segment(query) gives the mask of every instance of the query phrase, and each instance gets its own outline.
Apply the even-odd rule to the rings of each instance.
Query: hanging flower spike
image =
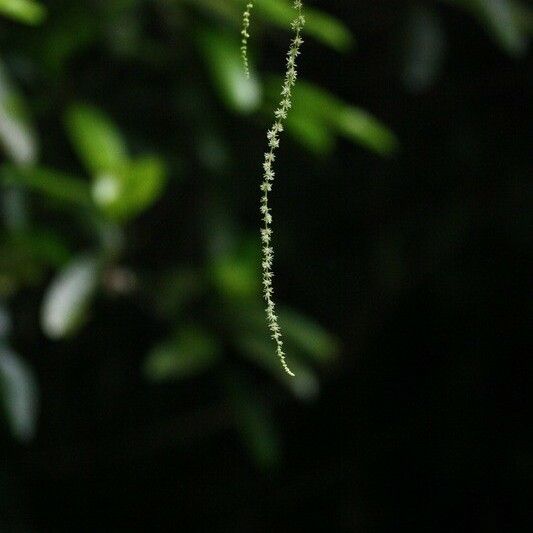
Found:
[[[275,160],[275,151],[280,145],[279,135],[284,130],[283,125],[292,104],[292,89],[296,83],[297,73],[296,59],[300,52],[300,48],[303,43],[301,36],[305,21],[302,11],[303,7],[301,0],[294,0],[293,5],[296,12],[296,17],[291,25],[294,34],[286,60],[287,69],[281,91],[281,99],[274,113],[275,121],[271,128],[267,133],[268,149],[264,156],[263,169],[263,181],[260,187],[262,194],[260,204],[260,210],[264,225],[261,230],[262,252],[262,276],[263,294],[266,304],[266,317],[271,336],[275,343],[277,355],[285,372],[291,376],[295,376],[287,364],[283,345],[282,335],[275,309],[275,303],[273,299],[273,286],[272,279],[274,275],[272,269],[274,252],[272,246],[272,218],[268,195],[272,189],[275,173],[273,169],[273,164]]]
[[[243,18],[241,34],[242,37],[241,42],[241,55],[243,63],[245,74],[247,79],[251,78],[250,77],[249,65],[248,56],[248,39],[250,36],[248,32],[250,24],[250,20],[251,12],[254,6],[253,2],[247,2],[246,9],[243,14]]]

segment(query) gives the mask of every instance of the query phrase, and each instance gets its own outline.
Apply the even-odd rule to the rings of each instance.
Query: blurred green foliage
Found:
[[[33,0],[0,0],[0,14],[10,17],[18,21],[32,25],[41,23],[45,17],[46,11],[42,4]]]
[[[261,300],[258,239],[239,229],[240,221],[224,207],[228,197],[219,181],[227,178],[226,160],[237,157],[238,146],[230,147],[230,140],[244,138],[252,126],[261,131],[269,121],[279,90],[283,63],[268,54],[278,51],[275,38],[286,39],[291,10],[288,0],[259,0],[250,45],[252,77],[246,80],[241,64],[238,30],[243,3],[236,0],[111,0],[107,2],[78,2],[55,0],[43,4],[32,0],[0,0],[0,30],[7,32],[0,49],[0,140],[4,159],[0,167],[2,225],[0,233],[0,387],[3,411],[13,436],[25,441],[35,435],[38,413],[38,381],[25,359],[14,352],[10,343],[11,304],[28,290],[39,296],[25,304],[40,311],[40,331],[49,339],[65,343],[93,327],[91,320],[99,300],[122,298],[134,305],[140,300],[159,330],[136,371],[154,383],[200,378],[207,373],[218,376],[246,445],[260,466],[273,465],[281,456],[280,438],[265,404],[252,385],[255,371],[263,372],[298,399],[310,401],[319,394],[319,374],[332,364],[341,347],[332,334],[298,311],[281,308],[280,319],[287,336],[287,352],[297,377],[293,381],[281,372],[264,324]],[[332,152],[339,137],[381,156],[395,156],[403,142],[379,118],[304,78],[295,89],[293,111],[286,126],[292,142],[312,158]],[[404,83],[414,91],[425,91],[434,82],[444,61],[446,36],[434,4],[419,6],[409,12],[404,65]],[[513,57],[524,53],[533,26],[531,12],[524,3],[510,0],[448,0],[454,5],[477,18],[502,48]],[[171,209],[177,223],[160,231],[180,233],[179,221],[194,211],[197,225],[205,228],[200,251],[190,252],[186,235],[182,253],[165,254],[153,264],[143,255],[142,240],[158,241],[157,212]],[[354,50],[356,38],[343,22],[321,10],[307,8],[306,39],[340,54]],[[146,84],[136,84],[123,100],[105,82],[105,67],[83,69],[92,54],[111,63],[110,70],[131,63],[145,67]],[[197,199],[202,208],[195,211],[181,201],[180,189],[192,186],[202,172],[213,176],[209,196]],[[230,114],[235,135],[225,135],[218,126],[217,114]],[[158,121],[174,133],[168,137],[153,129]],[[263,63],[279,65],[277,73],[268,73]],[[180,92],[166,84],[179,80]],[[116,87],[122,97],[128,92]]]
[[[311,366],[329,362],[338,348],[331,336],[300,313],[287,312],[287,341],[299,375],[294,382],[281,375],[265,328],[260,293],[259,248],[256,239],[242,239],[216,222],[212,237],[226,242],[210,250],[205,263],[194,266],[184,257],[147,277],[134,263],[126,263],[124,252],[133,245],[128,225],[159,202],[166,191],[167,176],[181,179],[181,161],[155,146],[139,150],[149,139],[129,138],[108,111],[88,100],[84,89],[50,105],[38,91],[28,104],[4,60],[0,55],[0,138],[8,160],[0,166],[4,222],[0,278],[0,288],[7,318],[10,301],[28,286],[40,288],[40,327],[45,336],[53,340],[71,339],[90,326],[96,298],[120,293],[129,299],[139,294],[153,302],[155,317],[168,324],[169,335],[156,340],[146,355],[142,370],[146,379],[157,382],[195,377],[216,367],[225,381],[232,366],[223,357],[231,347],[253,366],[262,368],[301,399],[316,397],[319,381]],[[61,2],[52,3],[42,31],[21,48],[36,75],[44,77],[49,87],[64,84],[73,76],[68,66],[72,57],[88,47],[102,44],[112,56],[143,58],[143,53],[157,54],[158,43],[129,22],[136,11],[144,8],[142,1],[100,3],[95,11]],[[231,112],[247,115],[266,112],[271,105],[263,100],[264,87],[256,70],[249,81],[243,75],[237,35],[233,30],[239,16],[239,4],[208,2],[160,2],[158,6],[169,18],[169,27],[189,21],[196,26],[195,43],[219,101]],[[11,351],[4,352],[2,370],[7,383],[3,397],[14,434],[27,439],[35,430],[35,389],[30,385],[29,370]],[[387,152],[390,147],[379,136],[388,135],[384,126],[362,123],[363,114],[350,110],[322,91],[308,86],[301,97],[303,107],[311,97],[324,111],[311,120],[320,121],[320,125],[361,140],[368,131],[368,143],[378,151]],[[279,456],[270,445],[265,412],[245,386],[233,388],[228,397],[236,410],[236,420],[259,463],[270,464]],[[309,35],[338,50],[347,50],[353,41],[350,33],[342,24],[326,14],[310,10]],[[2,2],[1,13],[32,25],[44,21],[44,8],[33,2]],[[261,4],[259,20],[266,30],[270,24],[288,30],[290,7],[284,2],[269,1]],[[59,157],[43,151],[42,164],[38,155],[48,136],[36,123],[56,120],[64,132]],[[187,318],[199,301],[212,300],[215,315],[209,320]],[[358,133],[350,133],[350,121],[339,117],[352,112]],[[73,19],[84,31],[72,31],[68,23]],[[57,164],[71,159],[70,150],[78,157],[77,162]],[[13,399],[16,389],[28,397]],[[33,46],[41,38],[48,44],[44,47]],[[301,137],[296,125],[293,134],[298,141]],[[50,215],[58,222],[47,227]],[[185,158],[178,145],[172,149]],[[206,156],[212,158],[214,146]]]

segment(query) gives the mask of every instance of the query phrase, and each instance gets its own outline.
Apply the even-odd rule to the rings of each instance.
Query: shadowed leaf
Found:
[[[38,150],[36,137],[32,127],[29,121],[27,109],[25,102],[21,94],[15,90],[15,88],[10,80],[6,71],[0,61],[0,141],[7,156],[16,164],[30,164],[35,162]]]
[[[189,378],[204,372],[213,366],[219,358],[219,347],[215,339],[205,330],[195,325],[180,327],[172,338],[157,345],[151,350],[144,364],[144,372],[147,378],[154,381],[161,381],[171,379],[180,379]]]
[[[46,291],[41,310],[41,323],[44,334],[53,339],[58,339],[70,336],[77,332],[86,320],[92,299],[100,282],[101,262],[97,257],[90,255],[83,255],[75,259],[59,272]]]
[[[0,405],[6,416],[9,426],[14,437],[21,441],[26,442],[32,439],[35,434],[39,407],[39,393],[36,379],[31,368],[20,357],[5,346],[0,345]]]
[[[242,63],[239,41],[220,32],[206,30],[199,35],[198,42],[207,64],[213,82],[221,98],[229,109],[242,113],[249,113],[257,109],[261,101],[261,88],[252,70],[248,80],[245,74]]]

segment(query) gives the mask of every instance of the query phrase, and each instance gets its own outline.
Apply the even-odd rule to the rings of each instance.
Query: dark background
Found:
[[[62,116],[71,101],[84,101],[103,109],[119,125],[134,152],[155,151],[166,161],[169,179],[161,198],[121,227],[125,243],[113,267],[133,272],[144,290],[116,291],[104,286],[95,297],[86,323],[75,335],[59,340],[48,340],[39,325],[40,302],[57,269],[47,266],[41,276],[0,297],[11,318],[10,346],[30,364],[39,384],[41,408],[34,439],[18,443],[3,423],[0,444],[0,529],[5,532],[167,530],[204,531],[529,531],[531,500],[527,491],[533,474],[527,398],[531,353],[526,343],[530,320],[528,247],[530,225],[531,63],[527,48],[505,46],[470,10],[446,2],[362,1],[308,2],[338,18],[354,33],[357,45],[342,55],[307,37],[300,63],[300,77],[375,115],[398,136],[400,150],[385,158],[343,138],[328,155],[306,150],[290,135],[283,138],[277,164],[274,206],[277,299],[319,322],[337,342],[337,355],[319,366],[319,396],[300,402],[272,374],[268,374],[238,354],[229,331],[246,327],[247,301],[231,316],[209,285],[172,317],[157,312],[163,275],[177,266],[209,273],[217,246],[229,240],[239,249],[251,246],[256,263],[260,167],[269,112],[248,115],[226,108],[209,76],[195,40],[202,29],[239,32],[237,24],[188,2],[64,2],[48,1],[48,18],[36,28],[5,18],[0,21],[0,56],[28,102],[41,146],[39,165],[83,176],[84,171],[65,133]],[[150,382],[141,371],[147,352],[183,321],[201,324],[216,336],[222,358],[206,372],[188,378]],[[94,239],[76,216],[33,191],[25,191],[32,220],[61,236],[72,257],[94,245]],[[441,33],[442,50],[420,87],[405,81],[412,22],[421,9]],[[259,71],[280,73],[289,33],[259,18],[249,43]],[[54,30],[62,25],[82,40],[57,64],[45,50]],[[117,51],[114,35],[125,19],[137,32]],[[258,403],[260,410],[240,426],[233,414]],[[221,160],[203,155],[206,135],[224,155]]]

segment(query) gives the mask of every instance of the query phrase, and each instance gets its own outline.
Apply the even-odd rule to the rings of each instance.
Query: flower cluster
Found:
[[[266,304],[266,310],[267,320],[271,335],[276,344],[276,352],[284,369],[289,375],[294,376],[286,361],[281,331],[275,309],[275,303],[273,299],[273,286],[272,279],[274,275],[272,269],[273,264],[272,231],[271,227],[272,218],[268,195],[272,188],[275,175],[273,164],[275,160],[275,150],[281,145],[279,136],[283,129],[283,124],[291,107],[292,95],[292,90],[296,82],[297,74],[296,58],[300,53],[300,48],[303,43],[301,36],[305,21],[302,11],[303,6],[301,0],[294,0],[293,6],[296,11],[296,17],[291,25],[294,34],[286,60],[287,68],[281,92],[281,99],[274,113],[275,121],[267,134],[268,150],[265,154],[263,165],[263,181],[260,187],[262,192],[260,208],[264,225],[261,230],[262,250],[262,273],[263,294]]]
[[[247,3],[245,12],[243,14],[243,18],[241,34],[242,37],[241,42],[241,55],[244,67],[246,78],[249,79],[250,75],[248,57],[248,39],[250,36],[248,32],[250,24],[251,9],[252,10],[254,6],[252,1]]]

